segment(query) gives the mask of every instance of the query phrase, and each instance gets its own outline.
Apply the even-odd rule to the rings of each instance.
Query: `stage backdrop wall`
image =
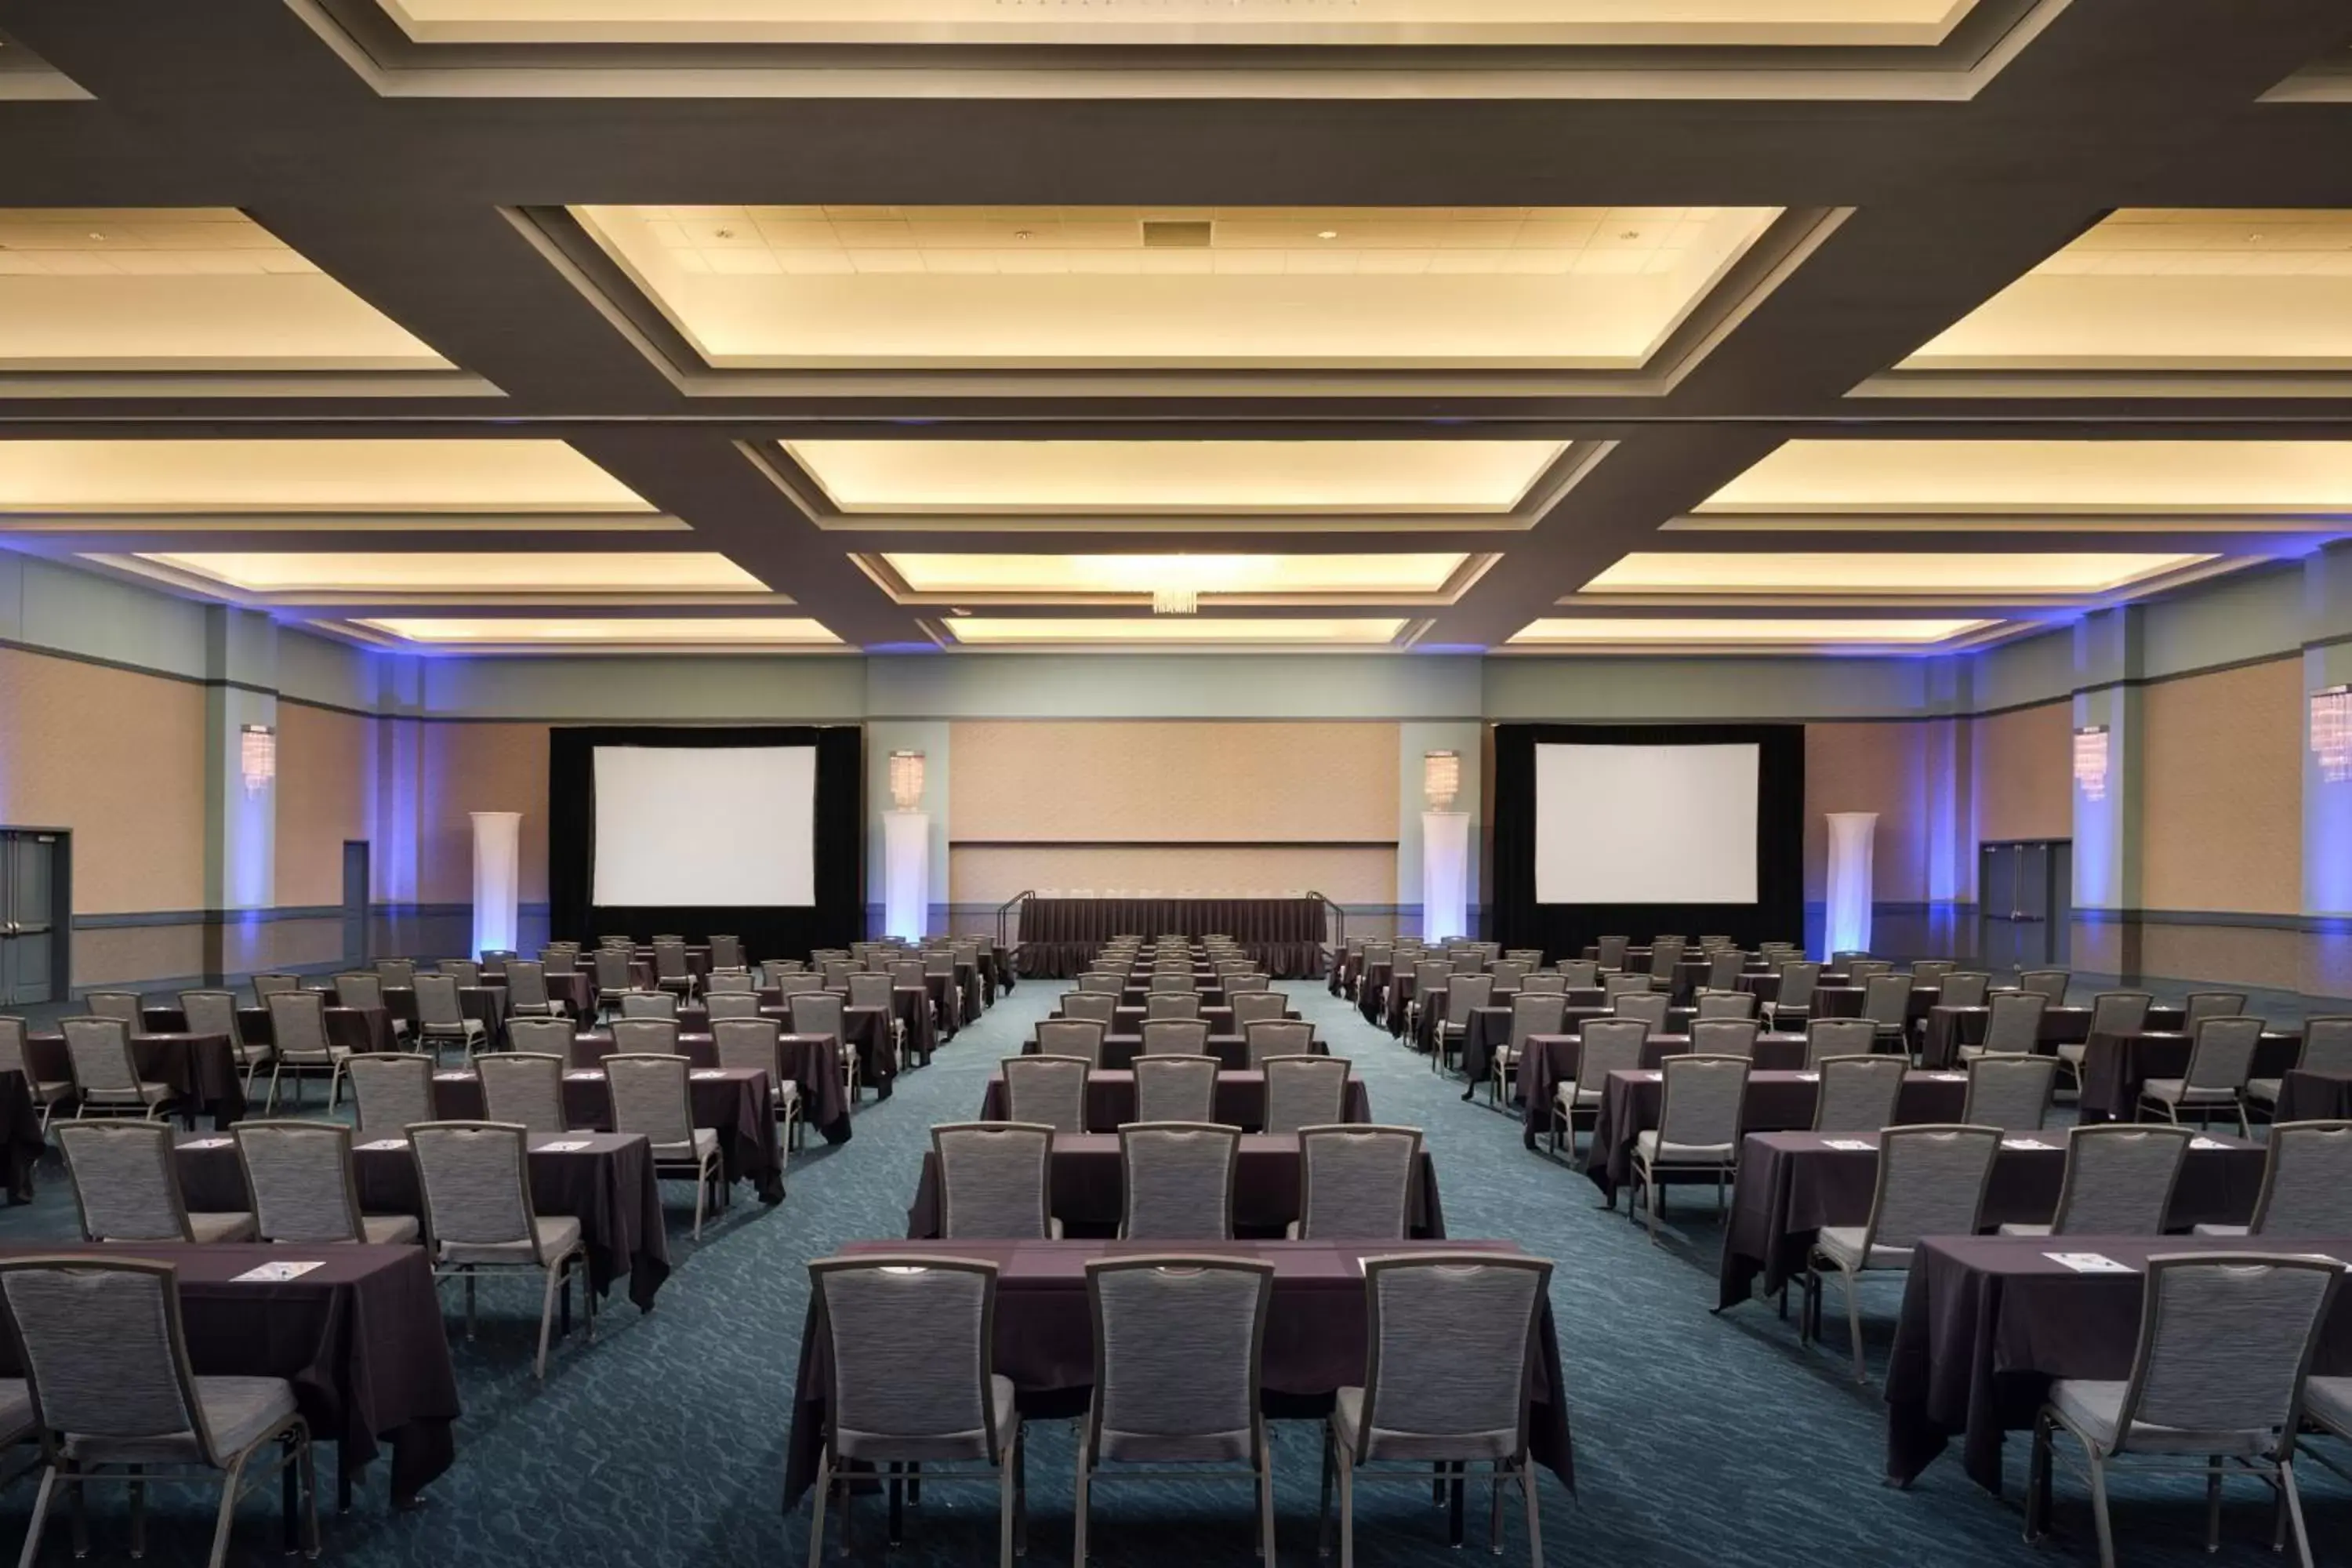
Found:
[[[843,946],[864,936],[864,770],[862,730],[855,726],[599,727],[556,727],[550,731],[548,797],[550,926],[552,936],[593,944],[604,931],[627,931],[642,939],[657,931],[677,931],[698,942],[715,931],[741,935],[753,962],[769,957],[805,955],[813,947]],[[593,903],[595,813],[593,753],[597,747],[737,748],[813,744],[816,749],[813,906],[608,908]],[[709,825],[715,835],[752,835],[767,830],[766,823],[749,821]]]
[[[1768,939],[1801,940],[1802,934],[1805,807],[1805,742],[1802,725],[1499,725],[1494,730],[1491,905],[1495,939],[1510,947],[1542,947],[1550,958],[1572,957],[1602,934],[1624,934],[1643,942],[1656,934],[1726,933],[1747,944]],[[1536,900],[1537,826],[1536,747],[1543,743],[1648,746],[1754,744],[1759,748],[1756,903],[1750,904],[1540,904]],[[1626,820],[1586,825],[1582,831],[1648,837],[1675,832],[1672,820]]]

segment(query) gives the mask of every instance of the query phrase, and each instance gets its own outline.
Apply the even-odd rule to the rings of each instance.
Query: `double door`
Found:
[[[0,1006],[23,1006],[62,1000],[66,990],[67,935],[63,910],[66,886],[67,837],[61,833],[35,830],[0,829]]]
[[[1980,960],[1993,973],[2047,966],[2063,967],[2066,963],[2071,920],[2071,840],[1990,841],[1980,845],[1979,890]]]

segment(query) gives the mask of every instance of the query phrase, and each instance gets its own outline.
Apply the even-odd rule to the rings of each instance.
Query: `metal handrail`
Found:
[[[1326,948],[1336,963],[1337,955],[1344,953],[1347,948],[1345,911],[1341,905],[1319,890],[1309,889],[1307,895],[1320,900],[1325,905],[1327,928]]]
[[[1017,943],[1018,921],[1015,918],[1008,929],[1008,916],[1016,916],[1019,909],[1025,901],[1036,896],[1036,889],[1026,889],[1017,894],[998,907],[995,919],[995,937],[999,951],[1008,951]]]

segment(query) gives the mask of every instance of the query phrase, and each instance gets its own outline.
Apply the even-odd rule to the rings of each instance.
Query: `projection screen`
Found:
[[[598,746],[593,751],[594,821],[592,901],[601,908],[811,906],[814,903],[814,819],[816,749],[812,745],[740,748]]]
[[[1606,745],[1541,743],[1535,746],[1536,817],[1536,901],[1540,904],[1752,904],[1758,901],[1759,747],[1756,744]]]

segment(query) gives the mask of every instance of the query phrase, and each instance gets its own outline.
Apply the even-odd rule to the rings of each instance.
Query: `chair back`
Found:
[[[1433,992],[1445,987],[1453,973],[1451,965],[1445,959],[1417,961],[1413,967],[1414,984],[1416,995],[1424,996]]]
[[[2116,1236],[2161,1235],[2174,1191],[2192,1135],[2187,1128],[2118,1122],[2079,1125],[2070,1130],[2064,1174],[2053,1224],[2053,1234]]]
[[[1613,999],[1612,1009],[1614,1016],[1639,1021],[1654,1033],[1665,1033],[1671,997],[1663,991],[1620,994]]]
[[[1265,1076],[1265,1112],[1264,1131],[1270,1134],[1295,1133],[1304,1127],[1344,1122],[1350,1063],[1345,1058],[1320,1054],[1268,1057],[1260,1065]]]
[[[1792,962],[1782,965],[1780,972],[1780,984],[1776,996],[1776,1005],[1794,1007],[1811,1006],[1822,967],[1816,962]]]
[[[889,1009],[895,1006],[894,983],[887,973],[868,971],[854,973],[848,978],[847,1003],[854,1007]]]
[[[1145,1004],[1145,1016],[1147,1020],[1173,1019],[1198,1019],[1201,1016],[1201,1001],[1199,993],[1187,989],[1181,992],[1155,991],[1148,995]]]
[[[59,1121],[54,1129],[75,1194],[84,1237],[93,1241],[184,1241],[192,1239],[178,1181],[172,1131],[160,1121]]]
[[[1880,1134],[1880,1151],[1873,1204],[1865,1231],[1865,1247],[1915,1247],[1920,1239],[1932,1236],[1971,1236],[1979,1229],[1984,1195],[2001,1140],[2001,1129],[1985,1125],[1928,1125],[1886,1127]]]
[[[1087,1083],[1094,1064],[1087,1058],[1025,1055],[1003,1058],[1001,1064],[1008,1121],[1049,1128],[1055,1131],[1074,1134],[1087,1132]]]
[[[615,1132],[644,1134],[656,1148],[692,1145],[694,1126],[689,1081],[690,1059],[681,1055],[615,1053],[604,1060]]]
[[[927,987],[926,968],[921,960],[913,958],[894,960],[885,971],[890,974],[894,987],[921,990]]]
[[[1655,988],[1653,978],[1645,973],[1612,973],[1602,977],[1601,984],[1604,1001],[1612,1005],[1621,998],[1629,995],[1645,995],[1653,994]]]
[[[257,1004],[266,1005],[266,998],[272,994],[295,991],[300,989],[299,978],[291,973],[256,973],[251,980]]]
[[[508,1020],[507,1030],[509,1047],[515,1051],[550,1054],[568,1061],[577,1031],[571,1020],[561,1017],[519,1017]],[[508,1121],[513,1118],[493,1116],[492,1120]]]
[[[1544,973],[1530,973],[1522,979],[1519,988],[1522,994],[1544,994],[1561,995],[1568,987],[1568,977],[1557,972]]]
[[[1598,1094],[1604,1085],[1608,1072],[1640,1068],[1643,1047],[1652,1031],[1638,1019],[1596,1017],[1583,1020],[1578,1031],[1580,1041],[1576,1081],[1580,1089]]]
[[[1917,960],[1912,963],[1911,975],[1916,987],[1940,987],[1943,978],[1957,969],[1957,962],[1949,960]]]
[[[1155,1056],[1137,1058],[1133,1065],[1136,1105],[1134,1120],[1140,1122],[1209,1122],[1214,1121],[1220,1061],[1214,1057]]]
[[[1077,989],[1083,992],[1106,993],[1116,995],[1125,989],[1124,977],[1120,974],[1098,971],[1089,971],[1077,975]]]
[[[1709,954],[1706,984],[1709,989],[1723,992],[1736,991],[1738,977],[1745,971],[1746,954],[1736,949],[1723,949]]]
[[[1969,1124],[2012,1133],[2037,1132],[2042,1126],[2054,1092],[2056,1059],[2049,1057],[2017,1055],[1987,1055],[1971,1059],[1962,1120]]]
[[[1288,999],[1285,994],[1269,990],[1228,993],[1226,1000],[1233,1012],[1235,1030],[1245,1033],[1251,1024],[1258,1022],[1277,1022],[1286,1019],[1288,1009]]]
[[[677,997],[674,992],[653,990],[649,991],[625,991],[618,995],[620,1016],[624,1018],[675,1018],[677,1015]]]
[[[852,1460],[1000,1461],[992,1380],[996,1266],[984,1260],[937,1258],[912,1252],[903,1255],[823,1258],[809,1264],[813,1290],[822,1310],[831,1352],[825,1395],[825,1441],[837,1458]]]
[[[2250,1228],[2254,1236],[2341,1237],[2352,1234],[2352,1120],[2277,1123],[2270,1131],[2264,1175]]]
[[[1084,1058],[1095,1070],[1102,1067],[1106,1029],[1101,1023],[1086,1019],[1048,1019],[1039,1021],[1035,1027],[1038,1054],[1054,1057]]]
[[[1233,1195],[1238,1163],[1240,1129],[1214,1123],[1132,1123],[1118,1129],[1123,1184],[1121,1240],[1223,1240],[1231,1238]]]
[[[1144,1055],[1168,1054],[1196,1055],[1208,1054],[1209,1023],[1200,1019],[1147,1019],[1141,1025],[1141,1050]]]
[[[446,974],[427,973],[412,975],[412,986],[415,999],[417,1018],[420,1025],[438,1028],[462,1028],[466,1021],[456,979]]]
[[[719,1066],[723,1069],[765,1071],[772,1087],[781,1078],[779,1054],[781,1029],[776,1020],[754,1015],[741,1017],[713,1017],[712,1026],[714,1049]]]
[[[1091,1020],[1103,1026],[1106,1030],[1115,1022],[1118,997],[1111,994],[1090,992],[1064,993],[1060,1000],[1060,1011],[1065,1018]]]
[[[1146,1256],[1091,1260],[1086,1266],[1094,1330],[1094,1392],[1081,1436],[1087,1458],[1157,1462],[1233,1461],[1255,1458],[1263,1442],[1259,1410],[1263,1338],[1276,1267],[1271,1263],[1234,1258]]]
[[[1869,1055],[1874,1050],[1876,1026],[1868,1018],[1813,1018],[1807,1021],[1806,1065],[1809,1071],[1815,1068],[1827,1058]]]
[[[345,1065],[357,1103],[359,1135],[369,1140],[406,1137],[405,1129],[412,1124],[433,1120],[431,1091],[433,1063],[427,1057],[403,1053],[357,1053]]]
[[[1753,1061],[1756,1052],[1759,1029],[1754,1019],[1694,1019],[1689,1035],[1693,1055],[1736,1057]]]
[[[691,973],[686,948],[682,942],[657,940],[651,946],[656,979],[662,980],[686,980]]]
[[[516,1049],[482,1055],[475,1063],[483,1094],[487,1120],[496,1123],[520,1125],[533,1132],[561,1132],[567,1130],[568,1120],[562,1098],[562,1077],[567,1060],[566,1056],[523,1049],[519,1043]]]
[[[315,991],[299,990],[269,994],[265,999],[270,1016],[274,1049],[283,1061],[299,1065],[321,1065],[332,1061],[326,1025],[326,1004],[323,994]]]
[[[1149,980],[1149,991],[1153,994],[1192,994],[1195,988],[1192,970],[1175,970],[1155,971]]]
[[[115,990],[88,992],[85,998],[88,1016],[121,1021],[135,1031],[143,1025],[142,1000],[137,993]]]
[[[1736,1149],[1741,1134],[1741,1116],[1750,1064],[1746,1058],[1681,1055],[1666,1058],[1663,1065],[1658,1143],[1662,1149],[1671,1146]]]
[[[1421,1159],[1422,1132],[1416,1128],[1368,1125],[1322,1125],[1300,1130],[1301,1181],[1299,1238],[1304,1240],[1393,1242],[1406,1239],[1409,1230],[1411,1201]]]
[[[35,1076],[26,1059],[26,1049],[28,1036],[26,1021],[21,1016],[0,1015],[0,1071],[16,1071],[23,1074],[28,1086],[35,1082]]]
[[[577,973],[580,951],[577,947],[551,944],[541,949],[539,959],[544,973],[551,975],[564,975]]]
[[[760,999],[755,992],[710,992],[704,996],[705,1017],[715,1025],[719,1019],[740,1021],[761,1017]],[[887,977],[878,977],[884,984],[887,985]]]
[[[668,1056],[678,1053],[679,1026],[675,1018],[624,1016],[612,1022],[610,1028],[614,1052],[624,1054]]]
[[[226,1036],[234,1045],[243,1046],[243,1031],[239,1020],[236,996],[229,991],[204,990],[179,993],[178,1000],[186,1029],[193,1034]]]
[[[1660,937],[1653,939],[1649,968],[1652,975],[1664,981],[1669,989],[1675,984],[1677,969],[1683,959],[1685,944],[1680,937]]]
[[[1623,967],[1630,944],[1630,937],[1619,935],[1605,935],[1599,938],[1596,944],[1596,967],[1604,970],[1618,970]]]
[[[0,1264],[0,1293],[37,1419],[45,1430],[106,1444],[154,1443],[162,1454],[217,1465],[225,1458],[215,1448],[187,1353],[174,1269],[168,1263],[130,1258],[36,1256]]]
[[[710,952],[710,964],[714,970],[737,970],[746,967],[744,951],[740,936],[730,934],[711,934],[709,939]]]
[[[1517,991],[1531,966],[1517,960],[1505,959],[1496,961],[1488,969],[1494,989]]]
[[[1507,1046],[1514,1051],[1522,1049],[1528,1036],[1535,1034],[1556,1034],[1561,1032],[1564,1021],[1565,998],[1558,993],[1535,993],[1524,989],[1513,1000]]]
[[[1855,958],[1846,964],[1847,984],[1865,988],[1871,980],[1889,974],[1893,969],[1892,961],[1869,958]]]
[[[2154,999],[2147,992],[2110,991],[2095,995],[2089,1028],[2092,1034],[2124,1035],[2139,1033],[2147,1027],[2147,1016]]]
[[[374,973],[383,988],[408,988],[413,986],[417,972],[414,959],[402,957],[380,959],[373,965]]]
[[[550,995],[546,984],[544,968],[540,962],[510,958],[506,966],[509,1008],[544,1009],[550,1005]]]
[[[788,997],[793,1033],[832,1037],[838,1042],[845,1043],[843,995],[828,991],[802,991]]]
[[[426,1205],[426,1230],[436,1249],[456,1247],[511,1248],[521,1260],[537,1260],[537,1240],[527,1152],[529,1129],[522,1125],[487,1121],[428,1121],[410,1129],[409,1136]]]
[[[1472,1010],[1490,1005],[1494,982],[1492,974],[1482,973],[1456,973],[1448,983],[1446,1015],[1449,1023],[1465,1025]]]
[[[2042,994],[2028,991],[2010,991],[1992,995],[1989,1005],[1987,1028],[1980,1047],[1985,1052],[2000,1055],[2028,1055],[2037,1050],[2042,1017],[2050,1003]]]
[[[1355,1435],[1357,1460],[1523,1460],[1528,1448],[1527,1411],[1538,1327],[1552,1269],[1549,1261],[1512,1254],[1448,1253],[1365,1259],[1368,1352],[1361,1417]],[[1476,1338],[1475,1354],[1461,1342],[1466,1333]]]
[[[1758,1015],[1758,997],[1751,992],[1710,989],[1699,992],[1695,998],[1696,1017],[1699,1019],[1730,1018],[1753,1019]]]
[[[2204,1432],[2292,1434],[2299,1418],[2303,1390],[2315,1346],[2345,1270],[2335,1259],[2250,1253],[2182,1254],[2149,1258],[2140,1331],[2130,1376],[2118,1410],[2116,1451],[2128,1450],[2133,1437],[2150,1426]]]
[[[319,1121],[240,1121],[232,1130],[254,1205],[257,1233],[263,1241],[304,1244],[361,1241],[364,1236],[351,1156],[352,1131],[344,1125]]]
[[[1048,1126],[1009,1122],[936,1124],[930,1131],[940,1193],[940,1232],[943,1239],[1045,1239],[1050,1235],[1048,1196],[1054,1129]]]
[[[334,975],[334,992],[337,1004],[345,1007],[375,1009],[384,1006],[382,982],[375,973],[368,972],[348,972]]]
[[[1303,1020],[1277,1019],[1254,1021],[1243,1026],[1249,1068],[1258,1071],[1270,1058],[1314,1054],[1314,1026]]]
[[[2187,1089],[2225,1090],[2234,1094],[2242,1093],[2252,1073],[2255,1053],[2265,1027],[2263,1019],[2248,1016],[2210,1016],[2189,1026],[2193,1037],[2184,1079]]]
[[[2193,1035],[2200,1023],[2210,1018],[2235,1017],[2245,1014],[2248,995],[2242,992],[2203,991],[2190,993],[2186,996],[2183,1017],[2183,1029]]]
[[[1951,1006],[1984,1006],[1989,994],[1990,975],[1983,972],[1955,972],[1945,973],[1940,983],[1938,1005]]]
[[[629,991],[634,982],[631,950],[622,947],[600,947],[593,955],[594,978],[599,993],[616,993]]]
[[[2296,1061],[2301,1070],[2341,1076],[2352,1076],[2352,1016],[2308,1017],[2304,1023],[2302,1045]]]
[[[139,1094],[139,1081],[130,1039],[130,1026],[118,1017],[92,1016],[64,1017],[58,1024],[68,1048],[68,1065],[75,1086],[85,1096],[135,1100]]]
[[[1907,1063],[1903,1057],[1886,1054],[1832,1055],[1813,1060],[1811,1067],[1821,1075],[1811,1131],[1822,1132],[1876,1131],[1894,1124]]]
[[[1881,1029],[1900,1031],[1906,1024],[1913,983],[1909,975],[1887,973],[1870,976],[1864,984],[1861,1016],[1872,1022]]]
[[[1555,967],[1564,988],[1589,989],[1600,984],[1601,964],[1593,960],[1563,960]]]

